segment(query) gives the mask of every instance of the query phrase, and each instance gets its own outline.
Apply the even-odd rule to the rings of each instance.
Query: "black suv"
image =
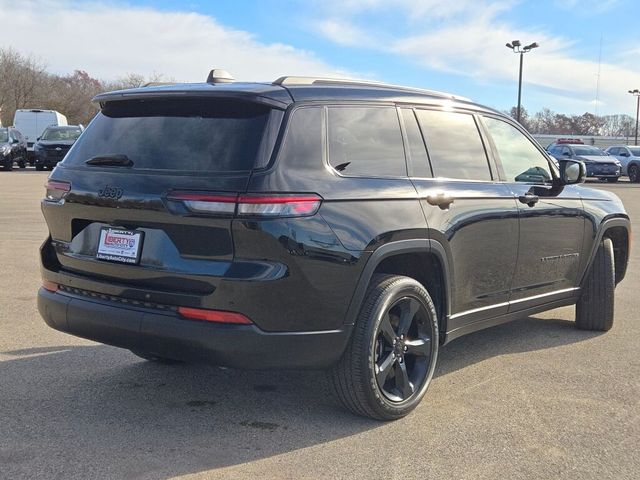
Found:
[[[517,123],[500,113],[452,95],[385,85],[287,76],[272,83],[234,83],[211,74],[208,83],[146,87],[97,95],[101,110],[65,158],[51,173],[42,207],[50,235],[41,248],[43,283],[38,299],[39,311],[52,328],[130,350],[144,359],[159,361],[204,361],[241,368],[328,368],[339,398],[355,413],[380,419],[394,419],[410,413],[424,395],[433,373],[439,348],[458,336],[549,309],[577,303],[576,324],[583,329],[608,330],[613,323],[614,287],[624,278],[629,253],[630,221],[620,200],[613,194],[576,185],[585,179],[584,163],[570,160],[553,161]]]
[[[82,127],[78,125],[68,125],[66,126],[49,126],[37,140],[34,146],[35,166],[37,170],[41,171],[47,168],[53,168],[62,160],[71,147],[79,137],[82,132]]]

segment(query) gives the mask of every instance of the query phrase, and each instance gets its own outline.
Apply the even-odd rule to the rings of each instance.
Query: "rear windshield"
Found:
[[[133,162],[133,169],[173,170],[195,172],[222,172],[251,170],[255,165],[270,112],[268,107],[251,103],[218,99],[164,99],[109,102],[90,124],[64,160],[64,165],[82,165],[92,157],[124,155]]]

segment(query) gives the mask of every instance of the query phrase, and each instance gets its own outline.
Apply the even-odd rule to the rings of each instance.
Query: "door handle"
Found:
[[[518,200],[522,203],[528,205],[529,207],[533,207],[539,201],[539,197],[536,195],[530,194],[526,194],[524,195],[519,195]]]
[[[429,204],[433,206],[437,206],[443,210],[448,208],[454,202],[454,198],[444,193],[438,193],[440,194],[426,196],[426,199]]]

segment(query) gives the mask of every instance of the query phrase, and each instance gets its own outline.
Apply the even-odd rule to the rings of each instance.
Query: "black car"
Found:
[[[20,168],[25,168],[27,160],[27,143],[23,136],[17,129],[10,127],[0,128],[0,166],[6,171],[12,171],[14,163],[17,163]]]
[[[576,304],[576,325],[582,329],[609,330],[613,323],[614,287],[624,278],[629,254],[630,223],[621,201],[609,192],[584,188],[584,163],[562,158],[558,166],[518,124],[499,112],[448,94],[385,85],[287,76],[270,83],[236,83],[212,73],[207,83],[149,87],[97,95],[101,110],[64,160],[51,173],[42,207],[50,235],[41,248],[43,284],[38,296],[39,311],[51,328],[123,348],[152,361],[200,361],[241,368],[326,368],[343,403],[355,413],[379,419],[396,419],[409,413],[423,397],[433,374],[439,347],[462,335],[549,309]]]
[[[586,167],[587,177],[593,177],[613,183],[617,182],[622,173],[621,163],[614,157],[597,147],[583,144],[556,142],[551,144],[547,148],[548,152],[557,159],[564,159],[568,158],[583,161]]]
[[[71,147],[79,137],[83,130],[81,126],[71,125],[66,126],[51,126],[46,128],[42,135],[38,139],[34,146],[35,164],[36,169],[40,171],[46,168],[50,169],[56,166],[58,162],[62,160]]]

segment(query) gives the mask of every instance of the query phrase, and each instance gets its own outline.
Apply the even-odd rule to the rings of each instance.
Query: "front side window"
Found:
[[[552,180],[549,163],[540,151],[515,127],[503,121],[488,117],[484,117],[484,122],[492,139],[505,174],[506,182],[522,182],[541,183]]]
[[[376,176],[406,176],[406,169],[403,142],[396,107],[328,107],[328,133],[329,161],[333,168],[345,175]]]
[[[457,179],[472,180],[491,180],[491,174],[485,150],[475,120],[472,115],[452,112],[425,110],[415,110],[426,142],[434,176]]]
[[[609,154],[614,155],[618,155],[620,151],[620,148],[618,147],[611,147],[608,151]]]

